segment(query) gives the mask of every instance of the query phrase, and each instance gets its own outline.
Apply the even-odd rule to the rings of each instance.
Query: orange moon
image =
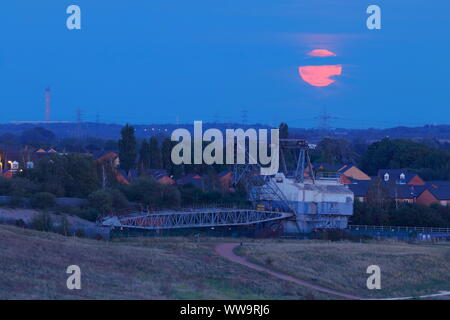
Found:
[[[320,87],[324,87],[330,85],[336,81],[330,77],[341,75],[342,73],[342,65],[322,65],[320,66],[305,66],[299,67],[299,73],[302,79],[306,82],[313,86]]]

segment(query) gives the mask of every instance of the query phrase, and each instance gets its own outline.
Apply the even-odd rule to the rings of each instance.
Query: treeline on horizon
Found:
[[[326,137],[317,142],[317,148],[311,152],[311,158],[313,162],[317,162],[333,164],[354,164],[358,166],[369,175],[376,175],[377,169],[407,169],[422,176],[426,180],[450,180],[449,163],[450,143],[440,142],[436,139],[426,138],[415,141],[404,139],[396,139],[384,138],[370,144],[361,139]],[[119,140],[106,140],[94,137],[78,138],[73,137],[60,139],[52,132],[42,127],[35,127],[24,131],[19,135],[8,133],[0,135],[0,149],[10,149],[27,147],[34,149],[42,148],[46,149],[53,147],[59,152],[72,152],[97,154],[102,152],[119,151]],[[149,153],[148,158],[144,157],[144,162],[148,161],[152,162],[149,167],[154,168],[168,168],[172,162],[168,156],[173,145],[167,133],[159,133],[148,139],[139,138],[135,136],[137,156]],[[284,130],[289,130],[289,138],[305,138],[296,132],[292,133],[284,122],[280,127],[282,136]]]
[[[329,137],[337,139],[342,138],[351,141],[375,141],[387,137],[403,139],[425,140],[438,145],[439,148],[446,149],[450,149],[450,125],[426,125],[414,127],[399,126],[388,128],[372,128],[360,129],[338,128],[329,129],[313,128],[290,127],[290,135],[305,139],[312,143],[316,143],[326,137]],[[74,137],[83,138],[80,140],[93,139],[91,137],[99,138],[106,141],[111,140],[117,141],[120,137],[120,129],[124,126],[120,124],[91,122],[74,122],[72,123],[38,123],[0,124],[0,141],[13,141],[15,144],[20,143],[23,133],[38,128],[43,128],[53,133],[58,137],[58,140],[68,139],[70,140]],[[133,125],[136,130],[136,138],[148,138],[153,135],[161,136],[166,133],[178,128],[183,128],[193,131],[193,123],[175,124],[166,123],[168,124],[147,124]],[[204,129],[215,128],[222,130],[229,128],[240,128],[244,129],[251,128],[271,128],[271,126],[259,124],[224,123],[218,122],[203,122]]]

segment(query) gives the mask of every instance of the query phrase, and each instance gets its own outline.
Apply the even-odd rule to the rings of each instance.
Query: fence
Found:
[[[426,227],[418,227],[396,226],[381,226],[359,225],[349,225],[347,230],[351,233],[357,235],[366,235],[374,237],[396,238],[401,239],[413,239],[425,241],[439,239],[444,240],[450,238],[450,228]]]
[[[450,234],[450,228],[427,227],[417,227],[395,226],[382,226],[360,225],[349,225],[348,228],[350,230],[365,231],[392,232],[425,233],[435,233]]]

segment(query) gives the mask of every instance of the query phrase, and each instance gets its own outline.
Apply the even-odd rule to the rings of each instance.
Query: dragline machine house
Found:
[[[290,219],[283,221],[283,228],[285,233],[310,232],[315,229],[330,228],[337,228],[342,229],[347,227],[348,218],[353,214],[353,209],[354,195],[346,186],[340,183],[338,179],[306,179],[302,182],[292,178],[287,178],[283,173],[279,173],[268,179],[266,183],[274,185],[284,196],[283,201],[273,193],[262,192],[263,187],[256,186],[251,189],[250,194],[251,200],[261,207],[262,206],[270,210],[295,211],[295,215]]]

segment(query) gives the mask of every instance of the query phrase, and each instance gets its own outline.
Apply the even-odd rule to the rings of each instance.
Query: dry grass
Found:
[[[274,279],[223,259],[213,253],[211,242],[198,242],[185,238],[149,238],[110,242],[64,237],[51,233],[45,233],[6,226],[0,226],[0,299],[281,299],[332,298],[325,295],[312,292],[299,286]],[[82,289],[70,291],[66,287],[66,267],[73,264],[79,265],[82,272]]]
[[[450,243],[444,243],[435,245],[396,243],[385,242],[381,243],[355,243],[345,242],[335,243],[329,242],[297,241],[280,240],[276,241],[255,242],[246,244],[243,248],[239,248],[238,253],[257,263],[289,274],[305,280],[344,292],[366,297],[387,298],[385,297],[412,296],[434,293],[442,290],[450,291]],[[366,270],[369,265],[378,265],[381,269],[381,290],[368,290],[366,286],[367,277]]]
[[[251,270],[222,258],[214,253],[213,248],[217,242],[231,241],[229,239],[202,239],[197,243],[194,238],[148,238],[130,239],[108,242],[66,237],[51,233],[45,233],[8,226],[0,226],[0,299],[313,299],[335,299],[336,297],[323,294]],[[362,244],[283,240],[246,240],[239,252],[255,262],[309,281],[345,292],[367,297],[385,297],[424,294],[450,289],[450,245],[418,245],[379,243]],[[366,290],[366,267],[372,264],[380,265],[382,273],[382,291]],[[82,272],[82,290],[69,291],[66,287],[66,267],[72,264],[80,265]]]

